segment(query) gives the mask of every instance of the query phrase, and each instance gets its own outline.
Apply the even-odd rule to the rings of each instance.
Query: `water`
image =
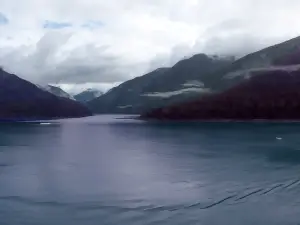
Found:
[[[216,123],[212,124],[148,123],[127,119],[120,119],[113,116],[98,116],[90,118],[62,120],[52,124],[0,125],[0,225],[41,225],[63,225],[68,224],[77,225],[112,224],[110,225],[161,224],[183,225],[204,224],[210,225],[219,224],[252,224],[299,224],[300,200],[300,124],[244,124]]]

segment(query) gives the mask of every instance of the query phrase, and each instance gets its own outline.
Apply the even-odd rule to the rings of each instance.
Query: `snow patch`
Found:
[[[202,93],[210,93],[211,91],[210,89],[206,88],[185,88],[180,90],[169,92],[161,92],[147,93],[140,96],[152,97],[165,98],[169,98],[173,96],[189,93],[193,92]]]

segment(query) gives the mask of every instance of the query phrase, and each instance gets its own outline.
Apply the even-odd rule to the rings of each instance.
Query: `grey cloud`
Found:
[[[88,82],[109,83],[124,81],[128,77],[128,73],[130,70],[127,65],[122,65],[122,61],[120,57],[111,54],[106,51],[110,48],[107,46],[96,47],[96,46],[92,44],[88,44],[74,49],[69,53],[69,57],[62,61],[58,62],[52,70],[46,73],[43,80],[47,82],[75,83],[80,84]]]
[[[247,34],[241,33],[243,34],[239,34],[228,36],[219,36],[217,35],[212,37],[201,44],[202,46],[203,51],[211,54],[224,55],[230,55],[238,57],[241,57],[253,52],[257,51],[274,43],[275,45],[276,41],[274,40],[266,39],[254,36],[250,34],[245,33]]]
[[[42,80],[45,78],[44,76],[47,71],[51,71],[55,66],[55,55],[62,45],[66,43],[70,37],[70,34],[64,33],[52,32],[48,32],[39,40],[34,48],[27,46],[23,46],[12,48],[1,49],[0,59],[0,63],[4,68],[10,72],[15,73],[26,79],[35,82]]]
[[[98,47],[92,44],[87,44],[73,49],[68,53],[68,57],[62,60],[57,60],[57,55],[61,49],[71,37],[70,33],[61,34],[63,33],[50,32],[45,34],[36,45],[35,51],[25,55],[21,53],[26,52],[26,50],[22,48],[18,48],[8,51],[8,53],[0,55],[0,64],[9,71],[20,75],[24,78],[37,83],[70,83],[81,84],[89,82],[104,83],[111,83],[120,82],[126,80],[132,71],[134,71],[138,65],[125,64],[119,56],[116,56],[108,52],[109,46],[104,46]],[[13,67],[10,65],[18,65],[17,67]]]
[[[79,60],[70,58],[56,66],[56,68],[48,73],[43,80],[47,82],[75,83],[79,84],[89,82],[105,82],[105,83],[109,82],[113,83],[114,82],[122,81],[127,78],[126,71],[122,71],[121,68],[118,68],[118,63],[115,62],[119,59],[117,58],[107,58],[104,56],[98,55],[100,56],[94,57],[90,62],[87,58],[83,58]]]
[[[168,1],[154,0],[150,1],[130,0],[113,0],[109,1],[95,0],[86,1],[58,0],[3,0],[0,4],[2,13],[13,19],[5,26],[0,26],[0,64],[6,69],[34,82],[80,84],[89,83],[110,83],[121,82],[159,67],[171,66],[184,57],[188,57],[197,53],[202,53],[243,56],[248,53],[279,42],[297,35],[300,27],[296,23],[300,6],[299,0],[291,0],[287,3],[283,0],[264,1],[258,0],[230,0],[222,1],[200,0],[176,0]],[[46,29],[42,27],[47,18],[51,23],[52,27],[60,27],[61,23],[56,21],[69,21],[70,24],[61,24],[65,26],[73,25],[67,29]],[[8,41],[7,36],[13,37]],[[32,10],[38,6],[39,10]]]
[[[36,50],[30,55],[29,60],[31,60],[33,64],[34,62],[34,67],[37,69],[42,69],[46,67],[51,65],[55,59],[55,55],[64,44],[71,38],[71,34],[66,33],[50,32],[49,32],[44,35],[36,45]]]
[[[195,50],[195,46],[194,45],[192,46],[185,45],[181,44],[183,45],[178,45],[172,48],[169,54],[160,54],[156,55],[156,57],[149,62],[148,70],[147,71],[149,72],[158,68],[166,67],[170,67],[172,66],[182,59],[187,57],[191,57],[193,54],[200,53]]]
[[[280,42],[285,40],[285,38],[281,36],[270,36],[266,35],[261,31],[250,23],[250,21],[240,18],[235,18],[233,19],[225,20],[208,28],[195,44],[193,48],[197,50],[201,49],[203,52],[211,54],[231,55],[241,57],[245,55]]]

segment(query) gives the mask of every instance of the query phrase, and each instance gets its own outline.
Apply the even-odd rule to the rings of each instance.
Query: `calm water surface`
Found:
[[[0,125],[0,225],[64,225],[68,224],[77,225],[159,225],[228,224],[233,225],[300,224],[300,124],[278,124],[214,123],[191,124],[175,123],[149,123],[127,119],[120,119],[116,116],[97,116],[89,118],[62,120],[49,125],[28,124],[24,125]]]

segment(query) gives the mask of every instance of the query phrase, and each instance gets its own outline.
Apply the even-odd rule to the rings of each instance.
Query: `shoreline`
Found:
[[[162,123],[166,122],[185,123],[252,123],[260,123],[258,124],[265,123],[300,123],[300,118],[299,120],[291,119],[280,119],[282,120],[274,119],[254,119],[250,120],[228,119],[215,119],[205,120],[201,119],[197,120],[190,120],[168,119],[164,119],[146,118],[137,117],[134,119],[139,120],[141,120],[147,122],[162,122]]]
[[[5,123],[41,123],[45,122],[58,120],[65,119],[71,119],[91,117],[91,116],[78,116],[76,117],[61,117],[43,118],[0,118],[0,124]],[[93,116],[95,115],[91,115]]]

